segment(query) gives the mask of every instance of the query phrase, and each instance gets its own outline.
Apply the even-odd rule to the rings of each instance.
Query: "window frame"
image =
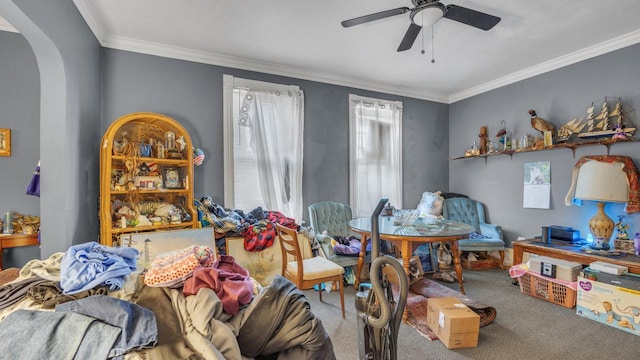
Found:
[[[359,129],[357,123],[357,103],[361,102],[363,103],[382,104],[387,106],[394,107],[401,112],[396,122],[393,116],[387,119],[390,125],[395,127],[389,131],[398,133],[397,145],[399,153],[397,159],[397,172],[396,177],[397,185],[396,194],[388,197],[390,202],[397,208],[402,208],[403,180],[402,173],[403,169],[402,158],[402,129],[403,107],[402,102],[361,96],[353,94],[349,94],[349,168],[350,180],[349,184],[350,196],[350,202],[355,217],[363,216],[362,211],[364,210],[358,208],[357,187],[357,173],[358,160],[357,138]],[[378,198],[372,206],[377,205]]]

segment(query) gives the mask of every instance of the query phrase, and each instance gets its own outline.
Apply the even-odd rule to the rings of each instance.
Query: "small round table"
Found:
[[[392,216],[379,216],[379,235],[380,239],[388,240],[400,246],[402,258],[403,267],[408,275],[409,273],[410,261],[412,255],[414,243],[424,243],[445,242],[450,244],[459,286],[460,292],[465,295],[462,279],[462,267],[460,261],[460,255],[458,249],[458,240],[467,238],[469,234],[475,230],[472,226],[462,223],[447,220],[427,218],[425,219],[420,218],[410,225],[395,225]],[[357,218],[349,221],[349,225],[353,231],[364,237],[371,237],[371,218]]]

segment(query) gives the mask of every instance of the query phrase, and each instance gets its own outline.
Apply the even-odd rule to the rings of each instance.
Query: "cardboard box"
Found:
[[[596,261],[589,264],[589,268],[602,272],[617,275],[622,275],[628,273],[628,267],[620,265],[609,263],[601,261]]]
[[[576,262],[568,261],[560,259],[537,255],[532,255],[529,259],[529,271],[549,277],[572,282],[576,281],[582,269],[582,264]]]
[[[640,323],[640,315],[637,310],[640,308],[640,291],[618,286],[611,285],[581,277],[578,277],[578,284],[576,313],[581,316],[613,327],[636,335],[640,335]],[[608,274],[610,277],[615,275]]]
[[[443,344],[449,349],[476,347],[478,343],[478,339],[480,323],[480,316],[470,309],[457,298],[429,298],[427,305],[428,309],[427,316],[427,323],[429,327],[438,337]]]
[[[610,285],[617,286],[633,290],[640,291],[640,276],[636,274],[630,274],[616,275],[608,273],[587,267],[582,271],[581,276],[586,279],[596,281]]]
[[[477,259],[471,260],[466,257],[462,257],[462,265],[464,269],[472,270],[489,269],[498,268],[498,260],[494,257],[487,255],[481,254],[483,255],[476,255]]]

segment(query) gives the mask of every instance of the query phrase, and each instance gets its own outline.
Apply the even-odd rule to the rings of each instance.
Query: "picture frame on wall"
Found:
[[[11,130],[7,128],[0,128],[0,156],[11,156]]]
[[[163,167],[162,173],[163,185],[165,189],[183,189],[183,184],[182,180],[181,171],[179,167]]]

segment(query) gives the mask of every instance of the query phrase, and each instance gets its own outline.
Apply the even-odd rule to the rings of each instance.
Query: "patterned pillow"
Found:
[[[213,251],[207,246],[199,246],[193,245],[186,248],[161,254],[156,257],[152,263],[150,268],[145,274],[144,281],[146,285],[157,287],[181,287],[187,279],[192,276],[196,267],[201,266],[208,267],[212,265],[215,260]]]

